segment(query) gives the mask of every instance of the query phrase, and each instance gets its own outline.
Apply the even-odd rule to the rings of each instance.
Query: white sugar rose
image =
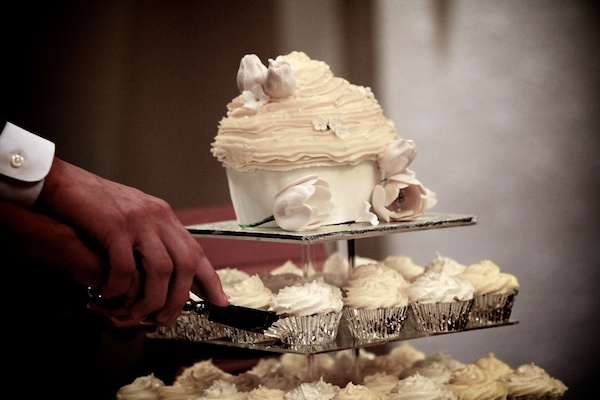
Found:
[[[291,63],[286,61],[269,59],[269,66],[264,84],[264,90],[266,94],[272,98],[285,98],[292,95],[296,87],[296,83]]]
[[[415,144],[412,140],[402,139],[397,139],[387,145],[379,162],[381,169],[390,175],[395,175],[405,170],[410,165],[417,155],[417,148]]]

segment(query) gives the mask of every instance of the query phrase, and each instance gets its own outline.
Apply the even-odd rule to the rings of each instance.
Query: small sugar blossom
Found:
[[[250,90],[245,90],[241,93],[245,102],[244,104],[244,108],[248,108],[257,111],[265,104],[269,102],[270,98],[264,92],[261,86],[257,85]]]
[[[336,117],[326,117],[319,114],[312,122],[314,130],[319,131],[325,131],[330,130],[337,136],[343,139],[348,137],[350,134],[348,128],[344,126],[340,118]]]
[[[314,175],[309,175],[293,182],[287,185],[279,191],[275,198],[274,207],[274,217],[275,221],[280,228],[290,231],[301,231],[314,229],[324,224],[329,220],[334,209],[334,204],[330,201],[331,195],[328,183]]]
[[[416,178],[414,173],[410,169],[406,169],[398,174],[388,177],[384,185],[376,185],[372,193],[372,203],[374,211],[384,222],[412,220],[421,215],[436,203],[435,194],[424,187]]]

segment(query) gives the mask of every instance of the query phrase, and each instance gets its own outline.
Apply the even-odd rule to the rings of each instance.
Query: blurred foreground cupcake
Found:
[[[507,386],[508,392],[507,400],[561,400],[568,389],[566,385],[561,381],[551,376],[544,370],[535,364],[531,363],[522,365],[518,367],[511,373],[501,376],[498,380]]]
[[[467,266],[462,274],[465,277],[471,282],[474,288],[474,302],[469,317],[468,325],[472,326],[481,326],[505,322],[508,322],[520,284],[514,275],[502,272],[498,266],[489,260],[485,259],[477,263]]]
[[[325,282],[321,279],[317,279],[300,286],[292,286],[281,289],[278,293],[273,295],[269,309],[281,317],[264,334],[270,337],[279,338],[284,344],[295,345],[311,345],[327,343],[336,339],[343,306],[342,293],[340,289]]]
[[[354,269],[344,289],[344,303],[343,314],[351,334],[354,338],[362,340],[379,339],[393,339],[399,336],[406,320],[408,311],[408,297],[405,291],[408,284],[399,272],[381,263],[362,265]]]
[[[459,275],[450,275],[430,271],[422,274],[406,289],[409,297],[411,319],[416,330],[430,332],[453,332],[463,330],[468,322],[468,316],[473,303],[473,286],[469,280]]]

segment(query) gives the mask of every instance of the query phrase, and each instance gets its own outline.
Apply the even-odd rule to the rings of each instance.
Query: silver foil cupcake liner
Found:
[[[357,309],[344,307],[343,312],[344,317],[351,335],[355,338],[360,340],[381,339],[393,339],[398,337],[401,332],[408,314],[409,306],[403,307],[383,308],[372,310]]]
[[[157,333],[167,338],[194,341],[202,341],[220,338],[226,336],[226,331],[225,326],[209,321],[206,316],[201,316],[193,311],[183,311],[173,324],[168,327],[157,327]]]
[[[509,320],[517,292],[511,292],[513,293],[497,294],[490,294],[475,296],[473,304],[469,316],[468,326],[483,326],[506,322]]]
[[[241,343],[254,344],[262,342],[268,340],[272,340],[272,339],[260,333],[251,332],[231,327],[226,327],[226,336],[234,343]]]
[[[416,303],[410,304],[410,310],[409,314],[415,329],[419,331],[432,332],[436,333],[443,332],[454,332],[462,330],[466,327],[468,320],[469,313],[472,307],[473,299],[466,301],[459,301],[436,303]]]
[[[284,344],[295,346],[301,345],[306,346],[331,342],[336,339],[342,312],[334,312],[334,313],[310,315],[311,316],[290,316],[281,318],[265,331],[266,336],[279,339]]]

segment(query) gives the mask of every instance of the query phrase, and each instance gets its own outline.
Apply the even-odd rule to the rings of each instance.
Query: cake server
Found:
[[[277,314],[273,312],[233,305],[223,307],[217,306],[209,302],[202,300],[198,301],[189,299],[184,310],[188,311],[193,310],[199,315],[206,316],[208,320],[217,323],[241,330],[257,333],[262,333],[272,325],[278,318]]]
[[[206,316],[208,320],[217,323],[241,330],[257,333],[261,333],[272,325],[278,318],[277,314],[274,312],[232,305],[221,307],[201,299],[196,300],[191,298],[186,303],[182,311],[193,311],[202,316]],[[118,304],[119,299],[106,299],[102,297],[101,292],[99,288],[88,287],[88,295],[93,301],[105,302],[110,306],[114,306]]]

